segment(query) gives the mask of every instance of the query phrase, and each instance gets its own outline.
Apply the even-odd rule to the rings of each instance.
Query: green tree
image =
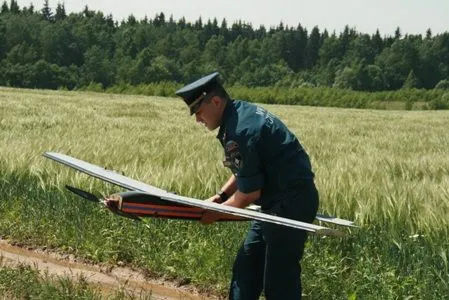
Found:
[[[44,20],[49,21],[54,21],[53,14],[50,7],[49,6],[48,0],[45,0],[43,8],[41,9],[41,13],[44,19]]]
[[[364,71],[366,75],[366,84],[364,89],[370,91],[379,91],[387,89],[387,83],[384,74],[382,70],[379,66],[371,64],[366,66]]]
[[[181,29],[181,30],[186,28],[186,22],[185,17],[181,17],[178,21],[177,26],[177,28]]]
[[[121,29],[114,35],[115,37],[116,51],[122,51],[125,56],[128,56],[134,59],[136,57],[139,48],[137,43],[135,39],[136,35],[136,27],[134,26],[123,25]]]
[[[58,83],[58,87],[68,88],[70,91],[78,86],[80,82],[79,75],[80,72],[78,67],[75,65],[71,65],[67,67],[64,66],[60,67],[58,72],[57,73],[57,77],[56,79]]]
[[[321,66],[317,69],[315,71],[311,77],[312,78],[305,78],[305,81],[312,83],[317,86],[332,87],[334,83],[337,72],[340,68],[340,62],[339,60],[335,58],[331,58],[327,64],[323,66],[324,65],[320,64]]]
[[[445,32],[435,37],[435,50],[438,62],[439,62],[439,71],[441,75],[441,79],[449,78],[449,32]]]
[[[89,9],[87,4],[86,6],[85,4],[84,10],[83,8],[83,13],[82,13],[85,17],[89,19],[95,16],[95,12],[94,11]]]
[[[200,42],[200,45],[206,45],[206,44],[213,36],[217,36],[219,34],[219,30],[218,23],[216,19],[212,20],[214,21],[208,20],[206,24],[200,32],[199,38]]]
[[[287,63],[292,70],[296,72],[304,68],[305,66],[305,60],[307,41],[307,30],[302,27],[299,23],[296,29],[290,33],[291,37],[291,43],[289,49],[289,55],[287,59]]]
[[[240,76],[234,75],[230,78],[230,82],[237,82],[243,85],[248,86],[272,86],[279,82],[284,78],[293,73],[284,60],[280,60],[276,63],[260,66],[256,58],[251,57],[247,57],[237,69],[237,71],[233,74],[241,74]]]
[[[442,80],[440,81],[436,84],[434,88],[437,89],[445,90],[449,90],[449,80]]]
[[[131,83],[131,81],[134,77],[134,69],[129,67],[134,65],[134,61],[131,57],[124,55],[123,51],[119,49],[115,53],[112,61],[114,66],[115,66],[116,72],[115,82],[118,83]]]
[[[372,37],[372,43],[373,51],[375,55],[376,56],[381,53],[384,47],[384,42],[381,37],[380,34],[379,30],[377,29],[375,34]]]
[[[254,58],[258,58],[260,59],[260,63],[261,65],[265,65],[274,64],[278,62],[281,57],[281,50],[282,50],[278,41],[275,34],[268,36],[261,41],[260,46],[259,54],[254,57]],[[246,56],[250,55],[247,51]],[[249,50],[249,47],[248,49],[245,50]],[[249,41],[248,44],[249,46]]]
[[[376,55],[373,45],[372,45],[370,36],[366,34],[362,34],[364,35],[360,35],[350,41],[348,48],[344,57],[345,64],[350,64],[357,60],[362,60],[369,64],[373,63]]]
[[[318,60],[319,56],[319,52],[321,45],[321,41],[320,32],[317,26],[315,26],[312,30],[310,35],[308,39],[305,51],[305,67],[309,69],[310,69],[315,66]]]
[[[1,8],[0,14],[5,14],[9,12],[9,8],[7,4],[6,0],[4,0],[2,5]]]
[[[40,16],[36,15],[27,16],[25,15],[10,15],[5,21],[5,51],[9,52],[13,47],[22,43],[26,43],[28,45],[34,45],[35,49],[40,49],[39,48],[43,25],[45,25]]]
[[[204,75],[204,73],[202,73],[202,69],[199,65],[199,64],[194,61],[191,61],[186,63],[180,68],[181,78],[182,82],[192,82],[200,77]]]
[[[13,0],[10,1],[9,12],[13,14],[18,14],[20,13],[20,9],[18,4],[17,1]]]
[[[7,86],[20,87],[28,87],[27,83],[25,79],[26,77],[27,69],[29,69],[29,66],[18,64],[11,64],[11,63],[7,61],[4,63],[3,70],[4,82]]]
[[[198,31],[202,30],[203,26],[203,24],[201,16],[200,16],[197,21],[195,21],[193,25],[193,29]]]
[[[219,35],[224,37],[225,43],[227,45],[230,40],[230,36],[227,22],[225,18],[223,18],[219,31]]]
[[[419,80],[418,79],[415,74],[413,70],[411,70],[404,83],[402,88],[406,89],[419,88],[420,86]]]
[[[420,80],[421,87],[429,89],[433,88],[436,84],[443,76],[440,67],[441,63],[438,58],[438,53],[439,51],[438,46],[433,39],[426,39],[422,41],[417,45],[419,53],[419,65],[413,70],[416,72],[416,76],[421,79]]]
[[[444,93],[440,99],[433,99],[433,100],[429,102],[429,107],[436,110],[447,109],[449,108],[449,92],[445,93],[445,95]]]
[[[64,3],[58,3],[57,5],[55,17],[54,16],[55,21],[60,21],[64,20],[67,16],[65,9],[65,7]]]
[[[174,40],[172,34],[169,34],[163,38],[161,38],[157,41],[155,46],[156,52],[160,55],[173,59],[177,57],[178,55],[177,51],[178,49],[174,47]]]
[[[133,26],[137,24],[137,20],[134,16],[133,14],[132,14],[128,16],[127,20],[127,24]]]
[[[142,50],[138,55],[133,65],[130,70],[129,78],[131,83],[134,84],[145,83],[149,83],[153,82],[152,73],[151,67],[152,61],[155,57],[155,52],[149,47]]]
[[[224,65],[226,57],[226,47],[224,41],[224,37],[220,36],[213,36],[213,37],[209,39],[205,46],[202,56],[202,60],[204,64],[209,62],[214,63],[218,66],[220,66]]]
[[[249,40],[240,36],[234,41],[227,45],[227,53],[226,62],[227,70],[230,72],[237,67],[248,57],[249,53]]]
[[[380,66],[384,73],[390,89],[400,89],[403,85],[411,70],[415,69],[419,67],[419,55],[414,43],[408,37],[403,39],[397,40],[389,48],[385,48],[381,54],[376,59],[376,65]]]
[[[46,38],[42,38],[42,52],[44,60],[48,62],[53,63],[60,65],[64,65],[64,59],[66,56],[65,50],[68,45],[68,41],[66,41],[69,33],[65,31],[63,27],[58,24],[49,24],[43,29],[42,35]]]
[[[163,12],[159,13],[161,14],[156,14],[156,15],[153,21],[153,25],[157,27],[161,27],[165,25],[166,21],[165,20],[165,16]]]
[[[82,78],[84,86],[91,82],[100,83],[106,88],[114,81],[115,73],[113,67],[104,51],[100,47],[95,45],[89,48],[84,55],[84,63],[82,67],[83,78]]]
[[[55,64],[51,64],[43,60],[39,60],[34,64],[30,70],[28,79],[29,83],[29,87],[45,89],[56,89],[60,86],[60,82],[58,81],[59,75],[59,67]]]
[[[34,48],[33,46],[29,46],[27,43],[23,42],[19,44],[14,46],[7,54],[7,58],[8,62],[13,63],[11,64],[31,65],[35,63],[39,58],[39,56],[37,52]]]
[[[34,13],[34,6],[31,2],[27,10],[28,15],[33,15]],[[25,12],[25,7],[23,11]]]
[[[6,27],[3,20],[1,18],[0,21],[0,61],[5,57],[6,53]]]
[[[395,35],[394,38],[395,40],[399,40],[402,36],[402,34],[400,28],[401,27],[397,27],[395,31]]]
[[[179,77],[176,66],[175,62],[164,56],[161,55],[154,58],[151,62],[151,64],[148,70],[148,75],[152,82],[172,81],[175,78]]]
[[[350,46],[352,42],[357,36],[355,29],[350,29],[348,25],[346,25],[343,32],[340,34],[339,41],[339,47],[334,50],[338,51],[336,53],[337,57],[342,58],[344,57]]]
[[[336,50],[339,46],[339,41],[335,33],[330,36],[324,39],[322,45],[319,50],[319,60],[318,62],[320,66],[325,67],[332,61],[340,61],[340,59],[336,57],[335,52],[335,48]]]
[[[351,67],[344,67],[344,69],[340,70],[337,71],[334,84],[333,87],[343,89],[357,89],[360,85],[358,74],[357,70]]]

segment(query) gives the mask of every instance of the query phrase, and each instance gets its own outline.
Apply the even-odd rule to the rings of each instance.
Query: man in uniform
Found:
[[[253,203],[261,206],[262,212],[310,223],[315,219],[318,206],[318,193],[314,184],[314,176],[308,155],[293,133],[275,116],[262,108],[244,101],[232,100],[218,80],[219,75],[216,71],[178,90],[176,94],[181,97],[189,107],[191,115],[195,114],[196,120],[211,130],[219,129],[217,137],[224,148],[224,165],[232,170],[232,175],[219,192],[207,200],[226,205],[243,208]],[[299,263],[302,257],[307,235],[304,231],[254,220],[234,262],[229,299],[259,299],[262,289],[268,300],[280,299],[284,300],[301,298],[301,268]],[[207,224],[213,223],[220,215],[214,212],[206,212],[202,219],[202,223]]]

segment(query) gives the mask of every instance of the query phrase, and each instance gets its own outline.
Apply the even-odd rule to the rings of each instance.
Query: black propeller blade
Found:
[[[93,194],[83,190],[67,185],[64,186],[70,191],[83,198],[93,202],[102,202],[102,200],[98,197]]]
[[[104,204],[103,200],[93,194],[83,190],[68,185],[64,185],[68,190],[81,197],[92,202],[100,203]],[[112,212],[120,216],[121,216],[135,220],[140,220],[140,218],[136,216],[129,214],[124,213],[118,210],[108,209]]]

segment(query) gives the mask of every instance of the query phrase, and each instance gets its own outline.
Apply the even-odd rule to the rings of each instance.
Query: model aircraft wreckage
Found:
[[[137,220],[143,217],[152,217],[196,220],[200,220],[205,211],[213,211],[221,213],[222,217],[217,221],[231,221],[258,220],[303,230],[320,235],[335,236],[344,236],[343,232],[339,230],[272,215],[258,211],[259,206],[251,205],[244,209],[177,195],[151,185],[138,181],[115,172],[63,154],[52,152],[45,152],[43,156],[88,175],[123,188],[129,191],[105,197],[109,200],[114,200],[118,205],[110,211],[122,216]],[[67,189],[85,199],[106,205],[106,201],[90,193],[77,188],[65,185]],[[319,221],[344,226],[355,227],[354,222],[320,214],[315,218]]]

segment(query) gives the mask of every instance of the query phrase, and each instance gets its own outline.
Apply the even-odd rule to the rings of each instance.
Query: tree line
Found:
[[[430,28],[425,35],[402,35],[399,26],[393,36],[381,36],[379,30],[372,34],[361,33],[347,26],[339,33],[320,30],[317,26],[309,30],[299,24],[295,27],[282,24],[269,28],[253,28],[251,24],[239,21],[229,25],[226,19],[198,20],[190,22],[183,18],[175,20],[161,12],[150,18],[137,19],[132,15],[120,22],[114,20],[112,16],[91,10],[86,6],[82,12],[67,14],[63,3],[58,3],[56,9],[50,8],[47,0],[42,9],[37,9],[32,5],[20,8],[15,0],[3,1],[0,12],[0,85],[31,88],[68,89],[78,89],[95,84],[105,89],[125,84],[133,86],[161,82],[187,83],[205,74],[218,70],[222,73],[227,85],[249,87],[329,87],[362,91],[389,91],[414,88],[419,89],[449,88],[449,31],[433,36]]]

